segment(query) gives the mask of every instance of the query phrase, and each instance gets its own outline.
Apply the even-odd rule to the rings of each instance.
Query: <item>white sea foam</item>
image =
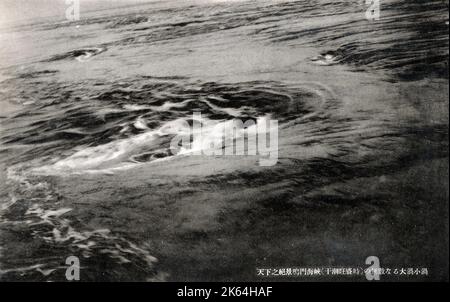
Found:
[[[76,60],[79,62],[85,62],[92,58],[92,57],[101,53],[105,51],[107,49],[103,48],[98,47],[94,48],[84,49],[84,54],[76,57]]]

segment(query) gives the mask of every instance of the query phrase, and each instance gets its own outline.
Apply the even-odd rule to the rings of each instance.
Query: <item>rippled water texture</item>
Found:
[[[429,267],[430,276],[416,276],[414,280],[443,280],[448,276],[448,1],[423,1],[381,0],[380,21],[367,21],[365,1],[201,1],[167,2],[82,13],[78,22],[44,20],[0,30],[0,273],[1,280],[65,280],[66,258],[73,255],[80,257],[83,281],[260,280],[255,268],[330,266],[363,266],[366,256],[377,255],[385,267]],[[170,153],[170,140],[192,122],[192,112],[201,112],[207,126],[233,119],[254,120],[265,117],[279,121],[279,161],[271,167],[258,166],[258,156],[204,156]]]

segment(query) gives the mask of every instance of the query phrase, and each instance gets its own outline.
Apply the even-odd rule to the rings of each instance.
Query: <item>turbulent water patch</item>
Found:
[[[118,18],[111,23],[108,27],[111,28],[118,28],[124,26],[137,24],[144,23],[148,22],[149,20],[147,16],[142,16],[136,15],[138,16],[127,16],[119,18]]]
[[[8,184],[12,190],[9,196],[11,202],[4,203],[0,213],[1,247],[2,262],[0,266],[0,280],[4,281],[21,279],[20,280],[64,281],[67,267],[65,259],[70,256],[80,257],[83,281],[96,281],[100,280],[111,281],[130,280],[125,277],[131,273],[133,280],[147,281],[157,278],[162,278],[155,269],[157,259],[150,254],[147,247],[141,247],[122,237],[114,234],[108,229],[82,230],[82,225],[75,221],[75,216],[68,216],[73,209],[61,206],[61,198],[55,190],[48,179],[27,174],[23,169],[16,169],[10,168],[8,174]],[[33,251],[22,250],[20,246],[28,244],[34,247]]]
[[[52,94],[69,96],[58,105],[58,109],[49,111],[49,105],[42,104],[34,110],[33,117],[17,115],[3,121],[5,125],[23,120],[25,124],[21,131],[13,128],[4,132],[1,139],[7,149],[12,150],[16,144],[28,146],[32,149],[19,157],[15,156],[16,160],[41,159],[45,162],[49,162],[54,169],[62,171],[96,169],[121,166],[173,156],[169,149],[170,139],[184,130],[184,123],[192,124],[192,112],[200,112],[209,128],[216,124],[235,119],[246,121],[266,117],[270,117],[284,123],[318,113],[325,104],[328,106],[333,102],[331,93],[319,85],[312,83],[286,85],[280,83],[259,81],[235,84],[219,83],[197,83],[183,79],[175,80],[143,77],[124,81],[120,84],[110,83],[95,83],[90,95],[82,94],[86,88],[85,84],[66,88],[49,85],[42,87],[34,102],[38,103],[41,94],[44,102],[48,101],[47,95]],[[37,132],[37,136],[29,135]]]
[[[84,62],[90,59],[95,56],[100,54],[108,50],[104,47],[97,47],[95,48],[89,48],[79,49],[67,52],[67,53],[56,55],[47,60],[47,62],[61,61],[62,60],[74,59],[80,62]]]

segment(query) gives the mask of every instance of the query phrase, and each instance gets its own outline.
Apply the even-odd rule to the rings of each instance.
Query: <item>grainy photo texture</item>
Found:
[[[0,0],[0,281],[226,281],[365,281],[448,281],[449,121],[448,103],[449,0],[5,0]]]

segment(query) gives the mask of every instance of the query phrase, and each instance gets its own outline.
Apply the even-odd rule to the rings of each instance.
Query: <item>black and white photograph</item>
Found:
[[[257,287],[192,288],[182,285],[171,296],[211,299],[215,296],[271,296],[277,289],[266,284],[424,282],[449,282],[449,0],[0,0],[0,282],[129,283],[259,283]]]

